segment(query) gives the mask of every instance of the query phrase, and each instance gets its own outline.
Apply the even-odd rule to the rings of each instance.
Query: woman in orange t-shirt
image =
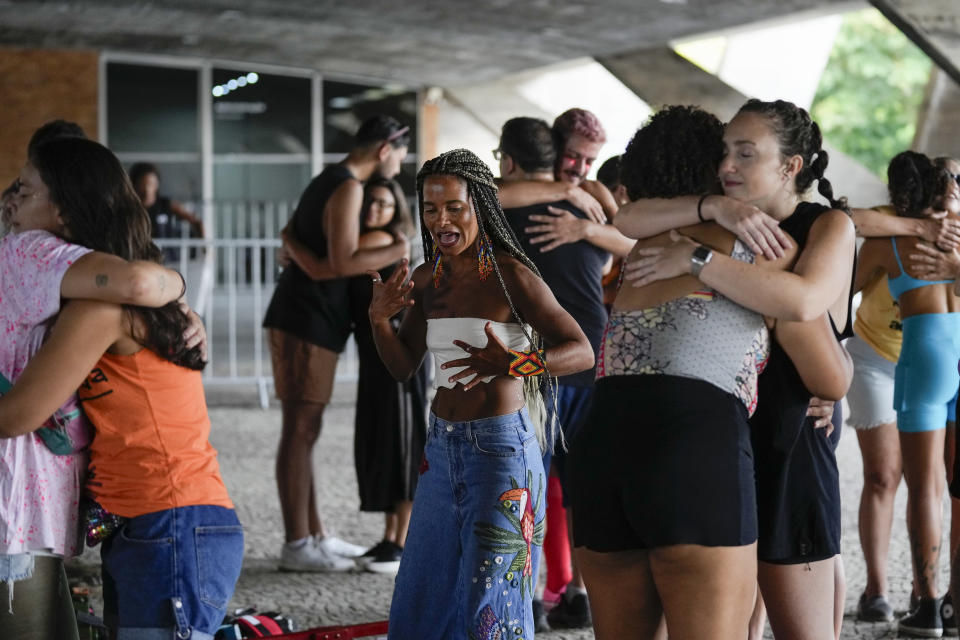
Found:
[[[215,452],[208,439],[210,429],[200,372],[204,365],[202,347],[187,345],[188,318],[175,302],[154,310],[77,299],[64,307],[46,344],[32,359],[12,390],[0,400],[0,416],[28,432],[40,426],[68,396],[76,391],[95,430],[92,446],[88,491],[100,506],[100,513],[123,522],[116,532],[104,540],[101,548],[105,619],[117,640],[181,637],[210,640],[220,625],[240,571],[243,555],[243,533],[220,475]],[[160,250],[151,242],[149,220],[118,160],[108,149],[90,140],[74,138],[53,141],[38,147],[30,157],[61,214],[63,236],[75,243],[132,260],[160,260]]]

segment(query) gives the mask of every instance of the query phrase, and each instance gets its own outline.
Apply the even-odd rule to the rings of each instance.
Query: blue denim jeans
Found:
[[[426,446],[406,543],[396,581],[389,621],[389,639],[419,640],[461,638],[533,639],[532,601],[544,534],[545,482],[540,449],[526,409],[508,415],[463,422],[448,422],[431,414]]]
[[[568,450],[571,443],[585,424],[589,415],[595,390],[594,385],[582,387],[560,384],[557,388],[557,416]],[[553,447],[545,452],[543,456],[544,468],[549,475],[551,462],[553,462],[564,491],[563,506],[568,506],[566,495],[566,452],[560,444],[559,435]],[[553,411],[553,402],[547,402],[547,409],[548,420],[552,419]]]
[[[233,510],[215,506],[189,506],[151,513],[130,519],[113,536],[102,543],[101,552],[104,595],[104,618],[108,625],[118,629],[117,640],[211,639],[221,623],[241,570],[244,548],[242,528]]]

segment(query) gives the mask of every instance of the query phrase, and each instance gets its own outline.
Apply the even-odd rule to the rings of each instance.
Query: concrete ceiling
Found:
[[[237,60],[313,68],[327,73],[392,80],[409,85],[450,87],[493,79],[506,74],[584,56],[603,56],[663,45],[671,40],[811,11],[832,11],[865,5],[847,0],[303,0],[159,0],[118,3],[89,0],[67,2],[0,0],[0,45],[49,48],[86,48]]]
[[[960,2],[956,0],[871,0],[871,3],[899,28],[956,82],[960,85]]]

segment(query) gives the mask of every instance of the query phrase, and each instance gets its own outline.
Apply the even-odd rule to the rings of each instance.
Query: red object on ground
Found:
[[[388,621],[354,625],[321,627],[282,635],[268,637],[276,640],[351,640],[361,638],[385,638],[388,630]]]

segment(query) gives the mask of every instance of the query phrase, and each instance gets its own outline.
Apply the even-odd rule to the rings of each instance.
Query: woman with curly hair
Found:
[[[927,280],[916,278],[901,260],[922,240],[917,237],[868,238],[860,251],[856,284],[861,287],[879,272],[886,274],[890,290],[899,303],[903,329],[903,343],[895,371],[894,396],[904,473],[908,491],[907,512],[908,531],[913,553],[914,589],[919,598],[919,606],[898,624],[902,632],[927,635],[942,631],[936,580],[941,536],[941,501],[945,484],[944,453],[944,429],[954,421],[957,391],[960,381],[957,365],[960,360],[960,299],[954,293],[953,280]],[[899,217],[938,219],[960,216],[960,187],[946,166],[946,158],[935,162],[920,152],[906,151],[894,157],[887,168],[891,204]]]
[[[597,638],[622,638],[629,634],[652,637],[664,613],[671,638],[745,636],[756,592],[756,503],[748,418],[756,406],[757,378],[770,350],[766,320],[686,275],[640,288],[622,287],[617,294],[601,347],[596,396],[588,422],[592,426],[571,442],[571,502],[580,517],[574,522],[577,552],[591,598]],[[714,116],[695,107],[670,106],[657,113],[635,134],[622,158],[621,179],[631,199],[716,193],[716,168],[722,156],[722,125]],[[738,261],[760,264],[765,270],[785,269],[792,260],[793,251],[773,262],[757,256],[731,233],[711,222],[682,228],[684,234]],[[672,242],[670,233],[639,241],[628,261],[648,247],[662,247]],[[637,420],[637,407],[643,407],[643,420]]]
[[[405,263],[384,282],[375,271],[369,317],[378,351],[396,380],[408,379],[429,350],[437,365],[437,391],[432,404],[426,446],[407,539],[396,582],[389,623],[389,638],[455,638],[534,637],[532,601],[542,543],[545,480],[540,450],[552,430],[539,423],[542,410],[540,375],[564,375],[589,368],[594,361],[590,344],[571,316],[562,309],[528,257],[521,251],[500,206],[492,173],[475,155],[463,149],[447,152],[425,163],[417,178],[424,249],[432,261],[415,269],[408,284]],[[398,332],[389,319],[406,309]]]
[[[833,363],[822,368],[813,386],[789,357],[790,341],[781,324],[767,366],[759,382],[757,410],[750,422],[757,480],[759,581],[775,635],[789,637],[826,637],[839,635],[842,607],[842,565],[837,557],[840,552],[839,480],[835,453],[840,431],[814,429],[818,421],[810,415],[812,398],[841,398],[852,376],[848,355],[835,342],[851,334],[850,310],[855,248],[854,227],[842,201],[834,198],[831,184],[822,176],[828,162],[819,128],[806,111],[789,102],[749,100],[725,128],[723,157],[718,172],[724,194],[636,201],[623,209],[616,223],[630,234],[647,237],[700,220],[713,220],[734,232],[754,250],[776,255],[786,246],[797,245],[799,253],[792,271],[770,271],[705,250],[679,235],[669,246],[640,249],[641,258],[628,266],[627,278],[637,287],[686,274],[697,274],[699,281],[749,309],[783,320],[811,323],[808,329],[832,332],[834,338],[810,343]],[[815,180],[829,207],[803,200]],[[834,414],[831,423],[840,426],[839,409],[828,404],[812,410]]]

